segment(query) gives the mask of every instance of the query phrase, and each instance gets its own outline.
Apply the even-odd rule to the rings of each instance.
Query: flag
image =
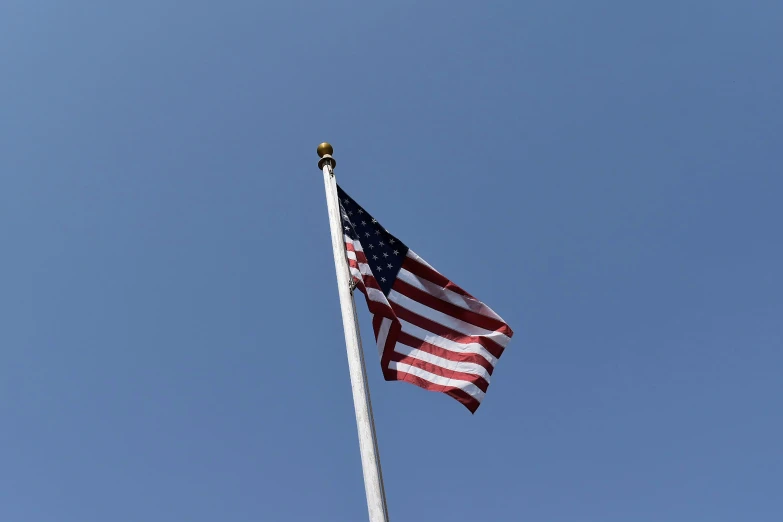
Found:
[[[427,390],[445,393],[460,402],[474,413],[484,398],[496,363],[513,334],[511,328],[491,309],[445,277],[384,228],[362,207],[338,186],[338,193],[346,253],[353,283],[364,295],[370,312],[384,379],[408,382]]]

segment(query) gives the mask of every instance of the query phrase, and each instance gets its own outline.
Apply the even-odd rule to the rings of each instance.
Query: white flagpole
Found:
[[[355,305],[352,294],[351,277],[347,261],[334,169],[337,162],[332,158],[333,148],[327,142],[318,146],[318,153],[321,159],[318,164],[323,173],[340,303],[341,308],[353,399],[358,432],[363,473],[370,522],[389,522],[371,403]]]

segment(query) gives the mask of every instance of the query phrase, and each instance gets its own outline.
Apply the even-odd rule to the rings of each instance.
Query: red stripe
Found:
[[[398,339],[398,343],[427,352],[431,354],[451,361],[471,363],[479,365],[486,369],[490,376],[494,369],[493,365],[482,356],[478,354],[470,353],[460,353],[448,350],[418,339],[408,333],[400,332]]]
[[[486,392],[489,384],[482,376],[478,375],[450,370],[429,362],[421,360],[417,358],[405,355],[395,351],[391,355],[390,360],[419,368],[435,375],[450,379],[469,382],[477,386],[482,392]]]
[[[398,319],[395,316],[390,326],[387,336],[386,342],[383,348],[381,360],[382,369],[388,369],[389,362],[394,353],[394,348],[397,343],[401,329],[401,325]]]
[[[392,320],[397,319],[392,309],[388,306],[386,304],[371,300],[367,296],[366,292],[357,286],[362,292],[365,296],[365,301],[371,314],[375,315],[379,315],[382,317],[386,317]]]
[[[471,413],[475,413],[481,403],[467,393],[463,390],[458,388],[454,388],[454,389],[444,392],[464,405]]]
[[[450,303],[445,302],[424,291],[417,288],[397,278],[392,289],[432,309],[439,311],[452,317],[485,329],[499,332],[511,337],[513,333],[506,323],[471,311],[470,311]]]
[[[447,278],[433,269],[416,261],[410,257],[406,257],[403,261],[402,267],[417,276],[427,280],[444,288],[464,296],[474,298],[470,294],[452,282]]]
[[[396,320],[396,316],[390,306],[386,303],[379,302],[368,298],[368,295],[366,287],[368,286],[373,288],[377,287],[377,282],[375,282],[374,278],[369,277],[363,280],[358,280],[354,276],[354,281],[358,281],[356,288],[365,295],[365,301],[371,314],[375,315],[376,314],[388,318],[392,320]]]
[[[479,336],[471,336],[460,333],[408,310],[395,303],[390,303],[391,308],[397,317],[444,338],[463,344],[476,343],[482,346],[495,357],[498,358],[503,354],[503,347],[498,344],[490,338]]]
[[[480,405],[480,402],[459,388],[443,386],[432,383],[417,376],[393,370],[390,370],[385,373],[386,380],[391,380],[404,381],[415,385],[426,390],[431,391],[445,393],[457,400],[473,413],[474,413]]]

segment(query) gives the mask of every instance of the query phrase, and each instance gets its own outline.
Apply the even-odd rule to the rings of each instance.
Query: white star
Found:
[[[365,235],[366,237],[370,237],[370,233],[368,232],[366,232]]]
[[[377,255],[373,255],[373,259],[376,260],[378,259],[378,256]]]
[[[398,250],[394,250],[394,252],[393,252],[395,255],[399,255],[399,251]]]
[[[384,252],[383,254],[384,258],[388,257],[388,253]]]
[[[370,244],[368,245],[370,249],[373,249],[374,247],[374,245],[372,244]]]
[[[381,246],[385,246],[385,243],[383,241],[379,241],[379,243]]]
[[[377,223],[377,220],[373,218],[372,221],[372,223]]]
[[[390,270],[392,268],[392,264],[387,264],[387,266]]]
[[[388,240],[390,241],[390,244],[394,244],[395,242],[395,240],[393,239]]]
[[[351,199],[347,198],[343,201],[347,204],[351,201],[349,200]]]
[[[347,231],[349,231],[349,226],[346,226],[343,228]]]
[[[378,271],[382,271],[382,267],[380,266],[378,266],[376,267]]]
[[[362,209],[360,209],[358,210],[359,214],[363,214],[364,213]]]
[[[363,221],[360,223],[364,226],[366,226],[366,221]]]
[[[386,278],[382,277],[381,280],[382,282],[386,282]]]
[[[353,213],[353,211],[348,211],[348,215],[352,215]]]
[[[376,230],[375,233],[376,235],[380,235],[380,231],[378,230]]]

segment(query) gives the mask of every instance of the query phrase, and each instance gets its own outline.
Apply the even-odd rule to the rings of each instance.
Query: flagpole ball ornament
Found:
[[[321,159],[319,160],[318,165],[319,169],[323,169],[325,165],[329,164],[333,170],[336,166],[336,160],[332,157],[333,151],[332,145],[327,142],[323,142],[317,147],[317,151],[318,155]]]
[[[317,151],[319,157],[324,157],[324,155],[332,155],[334,151],[332,145],[327,142],[323,142],[318,146]]]

